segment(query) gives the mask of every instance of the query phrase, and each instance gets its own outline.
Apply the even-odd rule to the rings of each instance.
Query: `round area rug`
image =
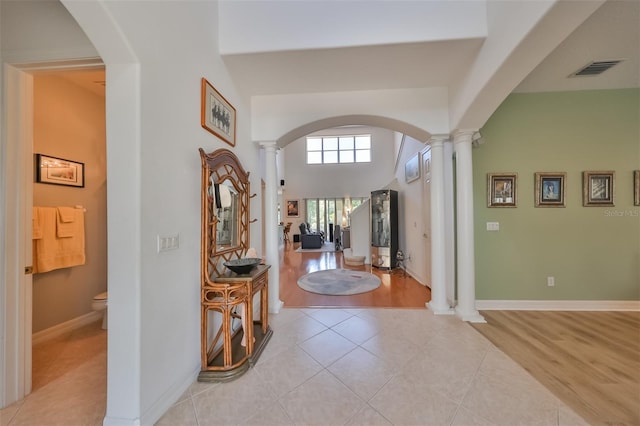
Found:
[[[368,292],[374,290],[380,286],[381,282],[378,277],[368,272],[343,269],[333,269],[320,271],[307,274],[298,279],[298,286],[307,291],[320,294],[331,295],[350,295]]]

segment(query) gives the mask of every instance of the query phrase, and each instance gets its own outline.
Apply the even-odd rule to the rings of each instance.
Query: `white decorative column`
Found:
[[[476,309],[475,304],[475,266],[474,233],[473,184],[472,153],[472,136],[476,130],[462,130],[454,133],[454,146],[456,157],[456,182],[457,236],[457,271],[458,303],[456,307],[456,313],[462,320],[472,322],[486,322]]]
[[[454,313],[447,301],[446,286],[446,256],[445,233],[445,226],[444,165],[444,137],[437,136],[432,138],[430,142],[431,150],[431,193],[430,200],[431,222],[431,266],[432,270],[431,295],[431,300],[425,305],[436,314],[452,314]]]
[[[271,265],[269,272],[269,313],[278,313],[284,304],[279,298],[279,288],[280,284],[279,271],[278,225],[277,214],[277,166],[276,159],[277,145],[275,141],[259,142],[259,145],[265,150],[265,215],[264,219],[265,237],[265,249],[266,247],[265,259],[267,264]]]
[[[453,144],[450,139],[444,142],[444,199],[445,209],[445,233],[446,293],[449,306],[456,306],[455,283],[455,232],[454,185],[453,160]]]

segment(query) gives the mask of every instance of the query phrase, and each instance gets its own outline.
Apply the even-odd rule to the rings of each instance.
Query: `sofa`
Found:
[[[302,249],[314,249],[321,248],[324,243],[324,237],[323,233],[319,232],[314,232],[310,230],[308,223],[302,222],[299,227],[300,231],[300,240]]]

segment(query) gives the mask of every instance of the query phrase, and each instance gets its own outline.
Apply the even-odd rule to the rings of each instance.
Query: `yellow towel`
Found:
[[[56,236],[59,238],[66,238],[74,236],[77,228],[75,223],[76,211],[77,209],[69,207],[57,207]]]
[[[32,240],[41,239],[43,235],[42,221],[41,214],[42,216],[41,207],[33,207],[32,212]]]
[[[62,268],[85,264],[84,210],[80,209],[72,209],[74,214],[74,221],[69,223],[74,224],[73,237],[58,238],[56,228],[58,217],[58,210],[53,207],[41,207],[39,211],[39,220],[42,231],[42,238],[34,240],[33,260],[34,272],[40,273]]]

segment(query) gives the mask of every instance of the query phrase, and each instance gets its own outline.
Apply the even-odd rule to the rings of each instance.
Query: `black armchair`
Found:
[[[321,248],[324,243],[324,234],[321,232],[314,232],[310,231],[308,223],[302,222],[299,227],[300,231],[300,236],[301,248],[304,249]]]

